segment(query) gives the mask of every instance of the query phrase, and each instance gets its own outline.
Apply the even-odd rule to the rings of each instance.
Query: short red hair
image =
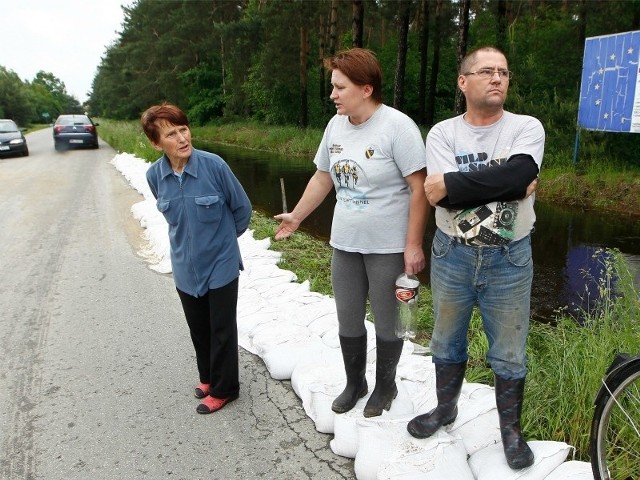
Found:
[[[373,90],[371,97],[377,104],[382,103],[382,71],[378,60],[374,53],[370,50],[362,48],[353,48],[340,52],[332,57],[324,59],[324,66],[328,71],[338,70],[348,77],[350,81],[359,86],[371,85]]]
[[[148,139],[153,143],[158,143],[159,139],[159,135],[158,123],[163,121],[176,126],[189,126],[189,122],[185,113],[178,107],[165,101],[164,103],[150,107],[141,115],[141,124],[144,132]]]

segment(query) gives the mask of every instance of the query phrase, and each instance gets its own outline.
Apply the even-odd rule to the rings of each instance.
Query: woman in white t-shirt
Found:
[[[332,99],[338,113],[329,121],[314,160],[317,169],[293,211],[275,216],[281,222],[275,233],[276,241],[290,236],[307,216],[318,207],[333,188],[337,192],[330,241],[333,248],[331,270],[332,286],[337,307],[340,341],[347,379],[346,389],[333,401],[332,410],[337,413],[347,412],[369,391],[365,377],[367,346],[365,321],[367,298],[371,305],[376,331],[376,385],[364,409],[364,417],[377,416],[389,408],[397,393],[395,381],[396,369],[403,343],[395,334],[396,306],[394,283],[399,273],[416,274],[426,267],[422,244],[429,208],[423,188],[426,172],[424,142],[417,126],[406,114],[382,104],[382,74],[378,60],[371,51],[354,47],[325,60],[325,67],[331,71]]]

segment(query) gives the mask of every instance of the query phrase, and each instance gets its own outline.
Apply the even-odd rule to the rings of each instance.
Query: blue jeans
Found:
[[[487,358],[494,373],[507,380],[520,379],[526,377],[526,342],[529,328],[530,300],[533,271],[530,236],[503,246],[470,246],[459,242],[438,229],[433,240],[431,256],[431,286],[434,306],[435,324],[430,347],[432,352],[434,363],[464,363],[468,357],[467,333],[474,306],[478,305],[489,346]]]

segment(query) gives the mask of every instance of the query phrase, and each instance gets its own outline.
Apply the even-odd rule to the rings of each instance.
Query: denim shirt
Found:
[[[184,168],[181,180],[174,174],[169,161],[164,155],[150,166],[146,174],[151,191],[157,201],[157,207],[167,220],[170,245],[170,253],[175,284],[179,290],[196,297],[202,297],[211,289],[222,287],[238,277],[243,266],[237,239],[248,227],[252,212],[251,203],[243,188],[224,160],[217,155],[192,148],[192,153]]]

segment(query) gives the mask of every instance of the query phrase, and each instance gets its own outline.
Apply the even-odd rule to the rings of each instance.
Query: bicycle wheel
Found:
[[[592,469],[596,480],[640,480],[640,361],[636,359],[621,366],[604,380],[598,396],[591,429],[590,450]]]

